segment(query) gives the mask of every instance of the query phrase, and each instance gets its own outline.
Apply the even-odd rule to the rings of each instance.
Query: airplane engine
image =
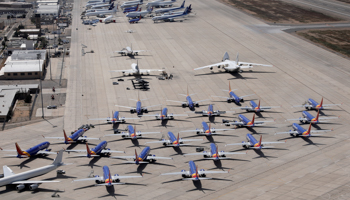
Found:
[[[199,129],[195,129],[198,131],[195,133],[199,134],[200,132],[200,130]]]
[[[194,106],[199,107],[199,104],[197,103],[194,104],[196,105]]]
[[[134,112],[134,110],[132,109],[130,109],[130,113],[133,114]]]
[[[240,102],[243,103],[244,103],[244,99],[240,99]]]
[[[37,184],[33,184],[29,186],[29,188],[30,190],[34,190],[38,188],[39,185]]]
[[[144,108],[144,112],[147,113],[148,113],[147,107],[145,110]]]
[[[100,23],[104,22],[102,21],[104,20],[100,20]]]
[[[186,104],[183,103],[182,106],[184,109],[186,106]]]
[[[208,68],[211,70],[213,70],[213,67]]]
[[[25,187],[25,185],[21,184],[22,185],[17,185],[16,188],[17,191],[20,191],[24,189]]]
[[[116,21],[117,20],[113,20],[114,24]]]
[[[114,182],[120,182],[120,179],[116,179],[114,180],[112,181]],[[118,174],[114,174],[114,176],[120,176]]]
[[[97,184],[101,184],[101,181],[99,180],[95,180],[96,185]],[[95,175],[97,176],[93,176],[95,177],[99,177],[99,175]]]
[[[211,132],[215,132],[215,128],[211,128]]]

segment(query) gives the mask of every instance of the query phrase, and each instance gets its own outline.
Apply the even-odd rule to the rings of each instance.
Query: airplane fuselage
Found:
[[[66,144],[70,144],[71,141],[77,141],[79,137],[80,137],[85,133],[84,129],[80,129],[78,130],[70,136],[68,136],[68,141],[65,141]]]
[[[247,134],[246,136],[247,142],[251,143],[248,145],[250,146],[243,145],[244,148],[255,147],[259,147],[259,143],[251,134]]]
[[[301,126],[296,123],[293,123],[292,126],[294,131],[295,131],[299,132],[295,134],[291,133],[292,136],[307,135],[309,135],[306,129],[302,128]]]
[[[136,159],[135,162],[136,160],[135,164],[140,164],[137,162],[140,161],[147,161],[147,156],[149,155],[150,151],[150,147],[148,146],[144,148],[138,156],[138,161]]]
[[[219,160],[220,155],[219,154],[217,151],[217,148],[215,144],[213,143],[211,143],[210,146],[211,157],[214,158],[216,159],[214,160]]]
[[[233,91],[229,91],[229,99],[228,97],[227,102],[231,102],[233,101],[234,103],[239,104],[241,101],[243,104],[244,100],[238,97]]]
[[[107,143],[106,141],[102,141],[102,142],[98,144],[95,148],[91,148],[90,151],[92,155],[97,155],[101,154],[101,151],[106,148],[107,144]],[[88,157],[90,157],[89,154]]]
[[[255,125],[251,123],[251,120],[250,120],[246,117],[244,115],[240,114],[238,117],[238,119],[242,122],[243,122],[244,125],[249,125],[247,126],[251,127]]]
[[[203,133],[207,135],[207,136],[211,135],[211,129],[210,131],[209,127],[206,122],[202,122]]]
[[[254,112],[261,112],[264,110],[261,110],[257,104],[256,104],[252,99],[249,103],[252,109],[254,109]]]
[[[303,117],[306,118],[306,121],[303,121],[301,118],[300,122],[307,123],[309,123],[316,124],[320,122],[315,118],[317,117],[315,117],[308,112],[307,111],[303,111],[302,114]]]
[[[186,100],[189,108],[190,110],[194,110],[195,108],[193,107],[195,107],[194,103],[189,95],[187,97],[186,95]],[[183,106],[184,107],[185,107],[184,103]]]
[[[313,107],[307,107],[307,109],[324,110],[322,109],[325,109],[314,100],[310,98],[308,100],[308,104],[312,106]]]
[[[28,150],[21,152],[24,154],[29,157],[35,155],[40,151],[46,149],[50,146],[50,143],[46,141],[46,142],[41,143],[31,148],[27,149]],[[21,155],[17,155],[17,157],[21,158]]]
[[[177,144],[177,139],[173,133],[169,131],[168,133],[168,137],[170,141],[170,144],[179,146],[180,142],[178,143]]]
[[[137,101],[136,104],[136,111],[137,115],[141,115],[143,111],[141,104],[141,101]]]

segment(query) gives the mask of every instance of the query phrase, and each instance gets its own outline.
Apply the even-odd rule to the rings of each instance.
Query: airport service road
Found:
[[[134,60],[112,53],[130,45],[137,50],[149,50],[139,54],[139,68],[153,69],[164,68],[174,76],[173,80],[163,82],[150,75],[150,91],[139,91],[144,106],[160,104],[168,107],[170,113],[183,114],[189,108],[173,107],[177,103],[167,102],[166,99],[184,101],[184,97],[177,94],[185,94],[187,85],[190,93],[195,93],[192,100],[212,99],[201,104],[215,103],[214,110],[229,110],[237,105],[226,103],[225,99],[214,98],[209,96],[228,96],[222,89],[228,89],[228,80],[239,95],[257,94],[246,99],[261,99],[262,105],[281,106],[283,107],[262,114],[257,120],[277,120],[266,128],[260,127],[254,128],[256,139],[262,135],[264,141],[285,140],[288,136],[275,136],[274,132],[287,131],[291,129],[286,119],[301,117],[301,110],[290,106],[304,103],[308,97],[320,101],[323,95],[325,104],[344,103],[342,108],[336,107],[323,113],[342,117],[333,124],[318,125],[323,129],[335,128],[333,132],[325,133],[326,137],[306,139],[298,138],[287,139],[287,143],[274,145],[278,150],[263,150],[263,154],[248,149],[248,155],[232,155],[236,160],[225,160],[215,164],[209,160],[196,162],[199,169],[214,170],[226,170],[231,169],[229,174],[211,174],[207,176],[221,180],[205,180],[196,185],[190,181],[182,182],[169,182],[182,176],[158,176],[162,173],[175,172],[183,169],[188,170],[188,161],[201,159],[201,157],[183,156],[171,148],[155,149],[161,145],[151,144],[151,153],[160,156],[172,156],[174,160],[158,160],[159,165],[148,164],[144,167],[121,164],[122,160],[102,158],[101,159],[69,158],[74,153],[64,155],[64,161],[74,164],[62,167],[69,178],[64,179],[58,184],[43,184],[37,193],[9,191],[1,193],[6,198],[47,198],[52,192],[45,192],[46,188],[65,190],[60,196],[69,199],[94,199],[114,194],[121,199],[203,199],[247,199],[262,198],[267,199],[294,198],[315,199],[347,184],[349,172],[349,162],[347,158],[348,147],[349,93],[349,60],[343,58],[293,36],[281,31],[270,33],[258,31],[254,26],[263,26],[262,22],[215,1],[189,1],[197,14],[181,22],[154,24],[151,19],[142,20],[137,24],[128,24],[126,18],[118,18],[115,24],[99,24],[95,27],[81,25],[80,17],[83,2],[74,2],[70,64],[65,70],[68,80],[66,107],[64,117],[49,121],[58,127],[52,128],[46,122],[30,125],[23,134],[19,128],[3,132],[7,138],[0,143],[0,147],[13,147],[12,141],[15,140],[22,144],[28,142],[23,148],[45,141],[39,135],[54,136],[62,136],[63,127],[68,133],[83,124],[92,123],[88,118],[100,118],[110,116],[113,110],[129,111],[114,105],[135,106],[135,102],[128,99],[137,99],[138,90],[126,90],[126,86],[132,88],[128,77],[117,86],[111,85],[122,73],[110,73],[110,70],[129,69]],[[127,155],[133,155],[135,148],[139,153],[144,146],[145,142],[159,139],[169,131],[176,133],[181,130],[200,128],[200,123],[209,119],[206,117],[179,118],[185,121],[169,121],[166,127],[159,126],[161,121],[145,121],[152,118],[129,121],[137,124],[137,131],[161,131],[162,135],[150,135],[151,139],[139,139],[139,146],[129,140],[122,140],[118,137],[102,137],[106,134],[111,134],[112,125],[101,124],[85,133],[89,137],[98,137],[109,142],[107,147],[113,150],[125,150]],[[247,71],[235,76],[228,74],[211,74],[209,69],[200,71],[193,71],[194,68],[220,62],[224,52],[228,51],[230,58],[234,60],[238,51],[240,61],[275,65],[273,68],[254,67],[252,72]],[[142,173],[144,178],[124,180],[138,185],[116,185],[113,191],[100,187],[87,187],[95,182],[70,183],[72,179],[88,177],[93,167],[94,175],[102,175],[102,165],[110,165],[111,173],[120,175]],[[218,144],[220,150],[231,151],[240,150],[241,146],[231,146],[225,147],[225,143],[238,143],[244,140],[248,130],[243,128],[230,132],[223,136],[213,136],[213,140]],[[215,118],[212,128],[225,128],[220,125],[222,119],[236,119],[238,113]],[[27,164],[31,169],[53,162],[48,160],[37,159]],[[20,164],[22,160],[5,158],[0,161],[2,165]],[[210,147],[206,138],[204,142],[189,142],[195,146]],[[182,154],[195,152],[195,147],[181,147]],[[82,56],[81,44],[86,45],[85,51],[95,51]],[[58,150],[62,147],[72,148],[65,145],[53,145],[53,150]],[[78,144],[73,149],[85,149],[85,144]],[[123,112],[122,116],[133,117],[137,115]],[[182,133],[181,137],[191,137],[192,133]],[[22,171],[17,167],[12,167],[15,173]],[[45,179],[56,175],[52,173],[45,175]],[[208,106],[202,106],[196,110],[206,110]],[[252,113],[242,113],[251,119]],[[129,28],[137,32],[125,33]],[[91,141],[93,145],[99,141]],[[122,124],[119,128],[127,127]],[[246,101],[243,106],[249,105]]]

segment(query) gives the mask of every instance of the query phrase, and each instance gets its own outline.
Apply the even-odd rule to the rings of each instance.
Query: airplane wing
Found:
[[[155,141],[147,142],[144,144],[151,143],[169,143],[172,141],[168,140],[163,140],[159,141]]]
[[[282,143],[286,143],[286,141],[282,142],[261,142],[262,145],[267,144],[275,144]]]
[[[200,170],[199,169],[198,174],[211,174],[226,173],[230,173],[227,171],[208,171],[202,170],[204,171]]]
[[[121,185],[126,183],[118,182],[120,183],[105,183],[99,184],[95,184],[95,186],[103,186],[116,185]]]
[[[126,50],[122,50],[120,51],[113,51],[116,53],[123,54],[128,52]]]
[[[244,142],[240,143],[227,144],[224,146],[233,145],[249,145],[251,144],[247,142]]]
[[[251,68],[252,64],[254,66],[259,66],[270,67],[274,67],[271,65],[262,64],[254,63],[242,62],[238,62],[240,66],[241,65],[249,65],[247,66],[241,66],[241,68]]]
[[[46,183],[61,182],[59,181],[39,181],[29,180],[27,181],[17,181],[10,183],[13,184],[37,184]]]
[[[275,108],[279,108],[282,106],[261,106],[260,108],[261,110],[265,110]]]
[[[236,129],[211,129],[212,132],[221,131],[225,131],[234,130]]]
[[[145,135],[148,134],[159,134],[162,132],[137,132],[137,134]]]
[[[208,155],[209,157],[210,153],[208,152],[202,152],[200,153],[194,153],[184,154],[184,156],[191,155]]]
[[[228,155],[241,154],[247,154],[247,152],[244,153],[240,152],[219,152],[219,155]]]
[[[181,101],[167,100],[165,101],[169,101],[179,103],[186,103],[188,102]]]
[[[141,178],[144,176],[112,176],[110,177],[114,180],[122,179],[131,178]]]
[[[156,117],[161,115],[157,114],[146,114],[144,115],[137,115],[140,117],[145,117],[143,116],[150,117]]]
[[[254,124],[261,124],[274,122],[276,121],[255,121]]]
[[[43,136],[44,138],[55,139],[65,140],[65,138],[63,137],[47,137]]]
[[[179,139],[179,142],[183,142],[196,141],[203,141],[203,139]]]
[[[333,131],[333,129],[329,130],[311,130],[310,133],[314,133],[325,132]]]
[[[191,172],[187,171],[180,171],[182,172],[178,172],[166,173],[160,174],[163,175],[177,175],[188,174]]]
[[[115,106],[120,107],[132,109],[136,109],[133,107],[123,106],[119,105],[115,105]]]
[[[332,119],[338,119],[340,117],[319,117],[319,120],[323,120]]]
[[[140,69],[140,73],[142,73],[146,72],[146,73],[150,71],[157,71],[161,72],[162,71],[166,71],[163,69]]]
[[[92,178],[78,179],[72,181],[72,182],[85,181],[99,180],[102,181],[103,179],[103,177],[92,177]]]
[[[112,156],[108,158],[118,158],[129,159],[133,159],[136,157],[134,156]]]
[[[210,96],[212,97],[225,98],[226,99],[230,97],[217,96]]]
[[[210,65],[205,66],[193,69],[194,70],[198,70],[208,68],[215,67],[219,65],[224,65],[228,63],[226,62],[220,62],[218,63],[217,63]]]
[[[297,131],[290,131],[286,132],[279,132],[275,133],[275,135],[280,134],[285,134],[298,133]]]
[[[144,107],[142,108],[149,108],[159,106],[161,106],[161,104],[157,105],[155,105]]]
[[[324,104],[321,106],[326,107],[337,106],[341,106],[343,104]]]
[[[307,107],[311,108],[312,106],[313,105],[306,104],[304,105],[295,105],[291,107],[303,107],[307,108]]]
[[[145,50],[133,50],[134,53],[137,53],[147,51]]]
[[[241,96],[238,98],[242,98],[255,95],[256,94],[252,94],[248,95]]]
[[[288,119],[285,121],[295,121],[304,120],[308,120],[305,118],[297,118],[295,119]]]
[[[227,125],[244,125],[244,123],[242,122],[230,122],[226,123],[223,124]]]
[[[107,120],[112,118],[94,118],[92,119],[87,119],[90,120]]]
[[[64,150],[67,152],[87,152],[87,150]],[[85,154],[85,156],[86,156],[86,155]]]
[[[120,119],[130,120],[131,119],[141,119],[139,118],[129,118],[121,117]]]
[[[129,134],[125,132],[123,132],[119,134],[109,134],[103,136],[128,136]]]
[[[84,137],[80,137],[76,140],[100,140],[100,138],[92,138]]]
[[[180,132],[198,132],[196,131],[202,132],[202,130],[198,130],[200,129],[196,130],[191,130],[179,131]]]
[[[204,99],[206,100],[195,101],[195,103],[203,102],[206,101],[210,101],[210,99]]]
[[[168,114],[168,116],[189,116],[186,114]]]
[[[101,153],[125,153],[125,151],[121,151],[107,150],[102,150]]]
[[[129,73],[133,73],[135,71],[133,70],[112,70],[109,72],[124,72],[125,74],[125,72]]]
[[[147,160],[152,159],[171,159],[171,160],[174,158],[167,157],[163,157],[151,156],[147,156]],[[134,155],[133,159],[135,157]]]

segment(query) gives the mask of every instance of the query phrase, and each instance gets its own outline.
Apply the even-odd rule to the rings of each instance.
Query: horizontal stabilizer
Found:
[[[15,173],[13,173],[13,172],[10,168],[5,165],[4,167],[3,165],[3,170],[4,178],[5,178],[9,176],[15,175]]]
[[[122,183],[120,182],[118,183],[107,183],[97,184],[94,186],[103,186],[116,185],[122,185],[126,183]]]

